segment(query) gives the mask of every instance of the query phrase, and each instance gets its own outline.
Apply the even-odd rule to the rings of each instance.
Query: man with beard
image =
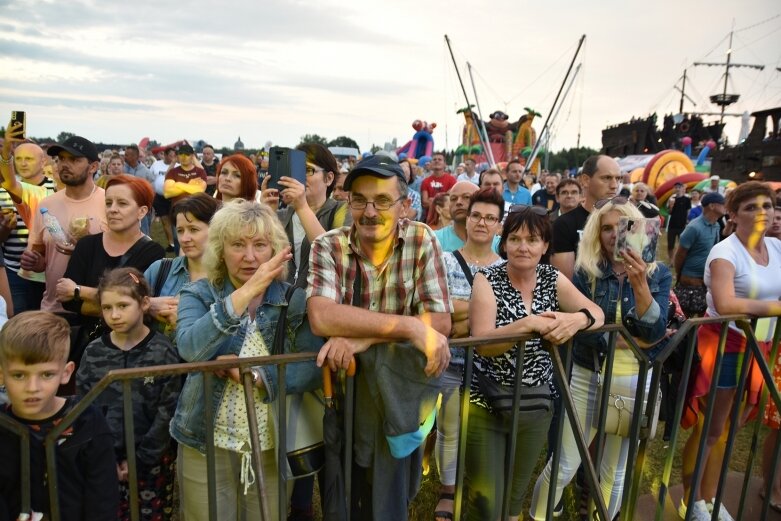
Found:
[[[41,304],[41,310],[63,313],[63,308],[56,298],[56,284],[65,272],[76,239],[88,234],[95,234],[101,232],[101,224],[105,217],[105,191],[94,184],[93,176],[99,167],[99,157],[94,144],[85,138],[74,135],[62,144],[52,145],[47,151],[48,155],[57,157],[59,165],[59,178],[66,188],[43,199],[40,203],[40,208],[46,208],[49,214],[56,217],[64,231],[72,236],[69,244],[58,244],[47,230],[43,222],[42,216],[38,211],[33,217],[33,224],[29,238],[28,247],[22,254],[20,262],[22,268],[29,271],[45,273],[46,286]]]
[[[479,190],[478,186],[470,181],[458,181],[449,192],[450,211],[453,222],[449,225],[434,232],[444,252],[451,252],[459,249],[464,246],[467,237],[466,233],[466,223],[468,215],[468,209],[471,195]],[[498,244],[500,237],[496,236],[494,240],[494,249]]]
[[[451,359],[447,339],[451,327],[451,306],[441,249],[430,228],[420,223],[401,219],[410,205],[404,173],[398,163],[385,156],[375,155],[362,160],[348,175],[344,185],[350,194],[349,204],[354,225],[330,230],[313,241],[310,260],[307,309],[312,332],[330,338],[318,354],[317,365],[327,364],[331,369],[346,368],[355,357],[360,358],[356,380],[356,414],[354,430],[353,519],[381,521],[403,521],[408,519],[408,507],[420,487],[423,441],[432,428],[440,386],[439,378]]]
[[[31,224],[31,212],[37,211],[39,201],[55,191],[54,181],[44,175],[45,153],[38,145],[31,143],[21,143],[15,147],[13,159],[14,170],[22,180],[19,182],[8,164],[1,165],[2,185],[0,192],[0,207],[2,214],[0,221],[0,236],[8,280],[15,313],[39,309],[44,289],[44,274],[22,273],[27,276],[20,276],[20,261],[22,254],[27,247],[29,233],[28,224]],[[9,157],[12,142],[19,141],[11,124],[7,127],[2,156]]]

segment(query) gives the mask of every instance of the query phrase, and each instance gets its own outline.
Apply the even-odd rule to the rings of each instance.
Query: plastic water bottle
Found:
[[[56,243],[61,246],[68,248],[72,248],[73,244],[68,236],[62,228],[57,218],[49,212],[47,208],[42,207],[40,210],[43,220],[44,225]]]

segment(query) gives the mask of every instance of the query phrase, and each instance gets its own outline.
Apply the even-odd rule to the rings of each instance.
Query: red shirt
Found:
[[[448,192],[456,182],[456,178],[449,174],[445,173],[439,177],[432,175],[423,180],[421,186],[421,196],[425,191],[430,199],[441,193]]]

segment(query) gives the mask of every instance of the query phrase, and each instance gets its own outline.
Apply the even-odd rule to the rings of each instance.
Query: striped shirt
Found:
[[[381,265],[376,266],[361,251],[355,231],[355,226],[338,228],[325,233],[314,241],[310,257],[310,269],[308,280],[307,297],[318,296],[326,297],[340,304],[351,305],[357,265],[360,261],[362,282],[361,307],[371,311],[389,314],[416,316],[425,313],[452,313],[445,268],[440,247],[431,230],[423,224],[409,221],[400,221],[398,228],[398,239],[395,243],[391,254]]]
[[[5,258],[7,268],[15,272],[20,270],[20,258],[27,246],[29,233],[29,229],[7,190],[0,188],[0,208],[12,208],[16,216],[16,227],[10,233],[7,239],[2,245],[2,251]],[[31,185],[21,181],[22,191],[22,202],[28,205],[30,210],[37,209],[37,202],[55,192],[55,185],[52,179],[45,177],[43,182],[38,185]],[[45,193],[41,190],[37,187],[45,188]]]

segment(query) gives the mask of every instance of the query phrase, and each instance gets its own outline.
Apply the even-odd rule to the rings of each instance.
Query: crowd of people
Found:
[[[680,184],[666,204],[668,264],[629,243],[617,244],[622,221],[661,220],[659,205],[648,185],[621,186],[624,176],[615,160],[602,154],[588,158],[575,178],[545,171],[530,177],[519,160],[479,172],[470,157],[449,173],[445,153],[434,153],[428,164],[382,152],[367,156],[345,169],[323,145],[307,143],[297,146],[306,156],[306,183],[284,175],[273,190],[252,160],[239,152],[217,159],[208,145],[199,157],[188,143],[165,151],[148,168],[137,145],[100,155],[91,140],[77,136],[44,148],[21,139],[10,125],[0,152],[0,237],[4,259],[0,273],[0,362],[5,393],[2,413],[30,429],[32,506],[34,512],[50,513],[43,439],[111,369],[268,356],[276,345],[281,309],[286,307],[284,350],[317,352],[316,364],[337,371],[357,362],[351,503],[352,519],[403,520],[419,488],[426,436],[434,432],[441,489],[433,517],[440,521],[453,520],[465,358],[463,350],[449,348],[449,338],[535,334],[524,346],[498,338],[476,347],[469,399],[465,466],[467,519],[499,519],[505,490],[510,490],[509,519],[520,520],[535,468],[549,442],[548,462],[534,483],[529,515],[546,520],[549,493],[560,515],[562,493],[582,462],[571,426],[565,421],[556,483],[551,483],[553,421],[563,413],[551,355],[542,342],[560,346],[575,338],[569,388],[586,442],[593,440],[606,363],[612,360],[612,392],[631,398],[641,386],[649,393],[651,377],[641,381],[639,364],[627,339],[619,339],[612,354],[600,326],[620,323],[651,360],[667,345],[676,322],[688,317],[742,314],[761,316],[755,335],[767,355],[781,306],[781,199],[767,184],[748,181],[726,194],[717,181],[701,195]],[[185,377],[149,377],[131,381],[134,448],[127,446],[121,384],[111,384],[57,440],[58,497],[61,519],[130,519],[129,454],[134,454],[142,519],[172,518],[177,479],[180,519],[208,519],[207,443],[214,443],[218,519],[258,518],[263,507],[250,454],[257,443],[264,472],[266,507],[275,514],[285,462],[277,461],[278,376],[272,366],[251,367],[258,440],[252,439],[240,369],[219,370],[211,390],[200,371]],[[732,321],[728,327],[726,352],[718,358],[719,324],[698,328],[700,357],[683,422],[694,430],[683,453],[684,515],[693,489],[692,519],[710,519],[734,400],[745,402],[741,426],[760,413],[771,429],[762,455],[769,478],[780,419],[772,400],[766,411],[756,411],[763,382],[753,367],[745,398],[735,393],[746,345],[746,333]],[[620,418],[605,437],[598,490],[612,518],[620,512],[630,440]],[[22,519],[19,434],[0,428],[0,521]],[[313,476],[297,479],[288,492],[289,521],[313,519]],[[713,375],[719,374],[711,425],[702,422]],[[521,382],[521,419],[513,432],[512,387]],[[773,507],[781,510],[781,479],[764,485]],[[699,441],[705,436],[704,473],[693,475]],[[148,236],[158,218],[166,241],[161,245]],[[209,425],[204,411],[208,399],[215,413]],[[721,504],[718,519],[732,519]],[[512,483],[504,483],[511,465]]]

